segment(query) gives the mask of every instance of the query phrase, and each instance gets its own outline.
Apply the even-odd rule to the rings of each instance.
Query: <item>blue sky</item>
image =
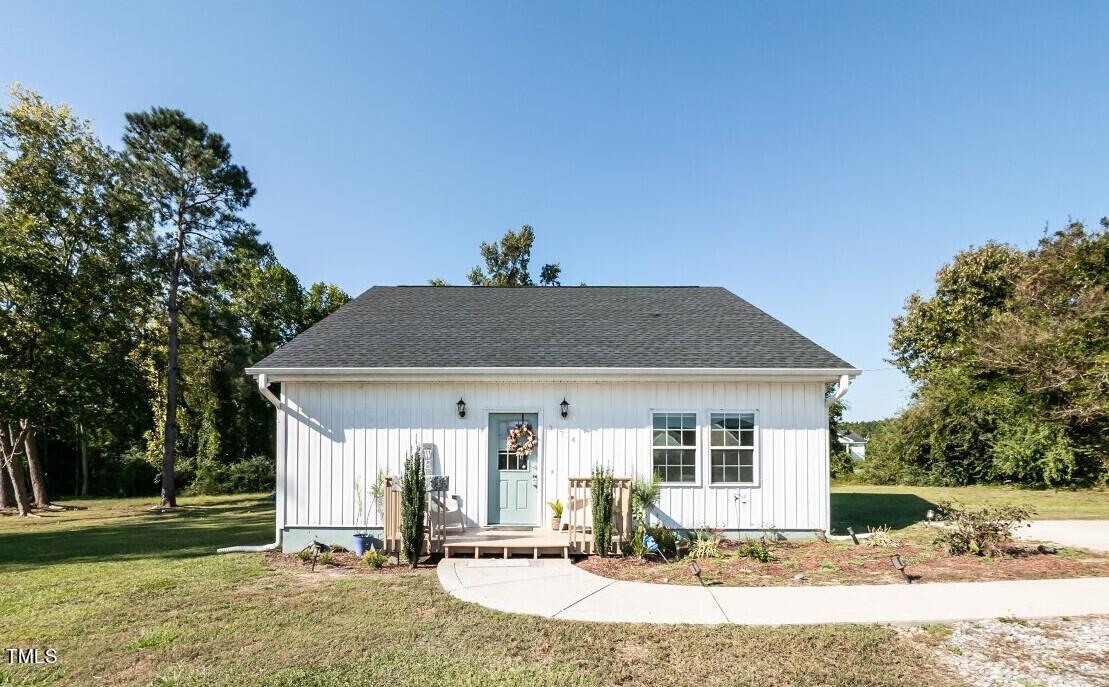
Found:
[[[249,216],[302,281],[329,280],[356,294],[372,284],[420,283],[437,276],[459,284],[477,260],[477,246],[527,222],[539,234],[533,262],[559,261],[567,283],[720,285],[730,289],[867,371],[848,395],[853,420],[888,416],[904,404],[908,382],[885,362],[890,321],[911,291],[929,289],[935,270],[958,250],[994,238],[1030,248],[1045,227],[1075,217],[1093,222],[1109,212],[1106,114],[1109,110],[1109,3],[695,3],[493,3],[407,4],[255,2],[124,3],[4,2],[0,34],[0,83],[20,82],[90,118],[105,141],[117,143],[125,112],[158,105],[179,107],[224,134],[259,189]]]

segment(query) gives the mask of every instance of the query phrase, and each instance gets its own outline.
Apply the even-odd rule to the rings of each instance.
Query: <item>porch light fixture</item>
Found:
[[[466,415],[466,404],[461,396],[456,405],[459,418],[464,418]]]
[[[569,405],[568,401],[564,398],[560,404],[561,417],[565,419],[568,415]]]

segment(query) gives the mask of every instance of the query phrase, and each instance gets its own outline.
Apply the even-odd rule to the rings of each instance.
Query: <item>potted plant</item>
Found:
[[[359,529],[352,537],[352,550],[359,556],[372,549],[374,538],[369,532],[369,524],[372,513],[382,514],[382,498],[384,494],[384,474],[378,470],[375,480],[367,489],[363,490],[359,481],[355,480],[354,486],[355,514],[356,523]],[[372,502],[372,506],[366,502],[367,492]]]
[[[562,502],[557,499],[552,501],[548,501],[547,504],[551,509],[552,512],[551,525],[552,530],[557,531],[561,531],[561,520],[564,509]]]
[[[352,551],[361,558],[371,546],[372,538],[369,532],[369,518],[370,514],[367,505],[364,491],[359,480],[354,480],[355,520],[360,529],[352,537]]]

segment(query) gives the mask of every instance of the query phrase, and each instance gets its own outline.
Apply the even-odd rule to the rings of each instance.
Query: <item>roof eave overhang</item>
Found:
[[[855,368],[623,368],[601,367],[391,367],[304,367],[270,368],[256,367],[245,369],[248,375],[265,375],[270,382],[375,382],[482,381],[733,381],[836,382],[844,375],[854,378],[863,372]]]

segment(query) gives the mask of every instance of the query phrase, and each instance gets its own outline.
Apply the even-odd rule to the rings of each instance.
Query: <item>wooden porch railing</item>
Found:
[[[393,554],[400,554],[402,547],[400,531],[402,516],[402,505],[400,480],[392,477],[384,477],[385,500],[384,513],[383,541],[385,552]],[[427,507],[425,517],[425,537],[423,555],[442,552],[445,539],[446,490],[427,489]]]
[[[592,477],[570,477],[569,482],[569,501],[566,508],[569,518],[570,547],[572,552],[583,554],[596,554],[592,533],[592,512],[591,503]],[[632,536],[631,493],[632,477],[613,477],[614,496],[612,545],[616,554],[622,554],[627,538]]]

